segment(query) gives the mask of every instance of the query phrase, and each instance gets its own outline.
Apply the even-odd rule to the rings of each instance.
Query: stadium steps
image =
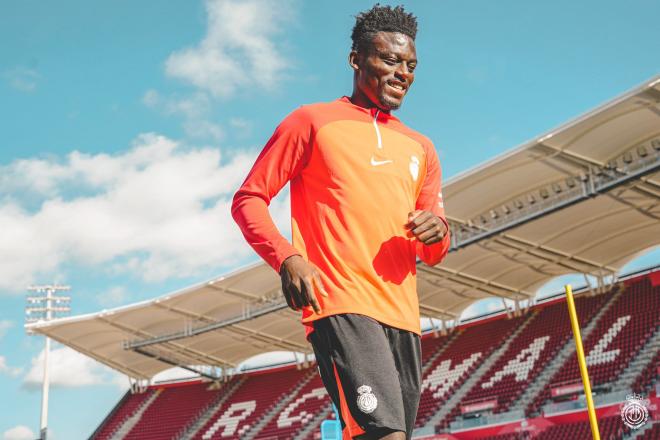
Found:
[[[103,432],[105,428],[109,425],[113,423],[113,420],[123,406],[127,404],[132,395],[132,391],[128,390],[107,415],[88,439],[89,440],[103,439]]]
[[[191,424],[183,428],[180,434],[176,435],[173,440],[188,440],[193,439],[198,432],[234,393],[242,385],[245,380],[245,376],[242,376],[235,381],[231,381],[221,388],[218,392],[218,397],[201,412],[191,423]]]
[[[660,335],[659,326],[656,326],[656,331],[649,339],[647,343],[643,346],[638,354],[623,371],[621,375],[614,385],[613,390],[615,391],[631,389],[637,378],[643,371],[654,359],[657,354],[660,350]]]
[[[492,353],[456,391],[445,403],[427,422],[422,429],[433,429],[445,419],[475,385],[481,380],[483,376],[499,359],[508,349],[511,344],[527,327],[536,317],[539,312],[535,309],[515,331],[508,336],[503,344]]]
[[[656,431],[660,425],[660,422],[653,422],[652,418],[653,417],[649,416],[648,422],[643,426],[626,434],[625,433],[621,440],[642,440],[647,439],[652,440],[658,437],[649,436],[645,436],[645,432],[646,433],[650,431],[655,427]]]
[[[530,411],[529,406],[533,404],[538,395],[546,388],[554,375],[561,367],[570,356],[574,355],[575,351],[575,345],[574,338],[569,338],[563,347],[529,385],[517,401],[510,407],[509,411],[524,410],[526,414]],[[617,287],[614,293],[603,307],[596,313],[587,326],[581,329],[581,334],[582,340],[586,340],[595,329],[602,318],[616,302],[622,294],[624,289]]]
[[[424,378],[429,373],[429,369],[434,366],[434,363],[438,357],[442,355],[458,336],[462,334],[465,331],[462,329],[452,329],[447,331],[450,332],[446,340],[442,346],[434,352],[434,353],[425,363],[422,367],[422,372],[421,377]]]
[[[265,412],[260,420],[246,433],[244,433],[242,438],[245,440],[253,440],[259,433],[274,417],[278,416],[283,409],[297,396],[298,392],[314,378],[318,373],[317,369],[312,367],[298,384],[294,388],[290,390],[274,405]]]
[[[162,389],[157,389],[143,402],[141,406],[137,408],[135,412],[128,417],[126,419],[113,433],[109,440],[122,440],[133,428],[140,420],[143,414],[149,407],[158,397],[162,391]]]
[[[320,432],[322,422],[330,417],[333,411],[332,407],[332,403],[330,403],[322,409],[312,420],[310,420],[306,427],[301,430],[292,440],[306,440],[311,437],[313,432]]]

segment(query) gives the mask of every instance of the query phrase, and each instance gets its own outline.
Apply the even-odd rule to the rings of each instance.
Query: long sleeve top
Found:
[[[420,334],[419,307],[416,289],[416,257],[430,265],[439,264],[449,249],[449,234],[440,242],[426,246],[407,233],[408,213],[417,209],[430,211],[446,222],[441,190],[441,169],[434,146],[428,138],[409,128],[391,114],[354,105],[346,96],[335,101],[304,106],[287,116],[277,128],[233,199],[232,214],[248,242],[259,255],[278,272],[285,259],[297,253],[318,267],[328,298],[317,295],[322,311],[319,315],[310,306],[302,310],[302,322],[307,325],[308,335],[313,329],[311,323],[316,319],[340,313],[355,313],[365,315],[390,326]],[[276,229],[268,210],[270,200],[290,181],[292,244]]]

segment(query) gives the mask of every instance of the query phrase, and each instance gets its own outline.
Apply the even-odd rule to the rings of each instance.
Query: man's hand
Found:
[[[282,290],[289,307],[294,310],[300,310],[302,307],[311,305],[316,313],[321,313],[321,309],[315,293],[316,289],[322,296],[329,297],[323,286],[318,269],[299,255],[293,255],[285,260],[282,264],[280,271],[282,286]]]
[[[441,219],[429,211],[420,210],[416,210],[408,213],[408,222],[406,226],[410,231],[412,235],[416,237],[419,241],[426,245],[434,244],[441,241],[448,232],[447,227]]]

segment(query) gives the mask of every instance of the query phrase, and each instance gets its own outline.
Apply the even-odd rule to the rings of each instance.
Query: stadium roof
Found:
[[[559,127],[444,183],[444,198],[452,229],[452,250],[444,262],[436,268],[418,264],[418,288],[422,315],[453,321],[474,301],[489,297],[518,300],[533,298],[541,285],[562,274],[583,273],[600,277],[617,273],[622,266],[642,252],[660,243],[660,75],[623,95]],[[287,309],[279,290],[279,278],[267,265],[259,264],[153,300],[98,313],[27,325],[30,331],[42,333],[136,379],[147,379],[172,366],[208,365],[229,368],[254,355],[275,350],[310,352],[297,314]]]

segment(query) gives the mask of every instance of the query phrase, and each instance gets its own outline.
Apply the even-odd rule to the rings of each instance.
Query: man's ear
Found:
[[[358,56],[359,56],[356,50],[352,50],[349,54],[348,59],[349,64],[354,71],[356,71],[360,69],[358,62]]]

